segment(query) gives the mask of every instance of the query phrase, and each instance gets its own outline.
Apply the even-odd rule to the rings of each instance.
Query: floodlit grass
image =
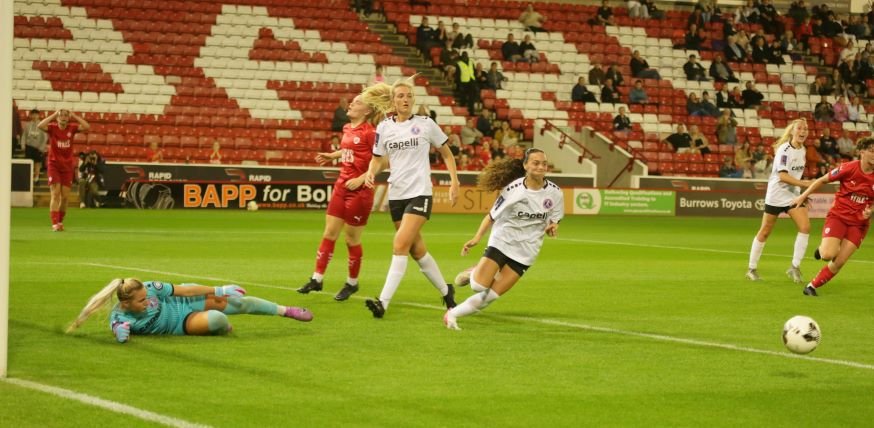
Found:
[[[753,284],[743,279],[750,244],[759,219],[567,217],[556,239],[548,239],[539,259],[515,288],[481,314],[459,320],[463,332],[443,328],[440,296],[412,263],[385,319],[375,321],[363,305],[363,297],[378,295],[389,263],[393,231],[387,214],[374,214],[364,236],[365,258],[361,276],[362,291],[345,303],[331,299],[345,279],[346,247],[340,240],[322,292],[304,296],[293,291],[308,279],[324,225],[323,212],[270,212],[71,210],[64,233],[51,233],[46,209],[14,209],[12,229],[9,375],[13,377],[76,391],[186,421],[213,426],[702,426],[866,426],[874,417],[874,352],[870,241],[816,299],[806,297],[785,276],[795,232],[790,221],[780,221],[765,250],[759,270],[765,281]],[[233,316],[234,333],[227,337],[133,337],[129,344],[116,344],[103,316],[89,321],[72,336],[61,333],[91,295],[116,276],[216,285],[237,282],[252,295],[313,310],[316,319],[308,324],[277,317]],[[153,426],[150,422],[0,382],[0,426]],[[461,245],[474,233],[482,215],[435,215],[422,234],[448,280],[477,259],[459,257]],[[824,330],[823,342],[812,356],[823,360],[788,358],[779,338],[783,322],[797,313],[814,317]],[[801,267],[809,279],[823,265],[809,257]],[[815,221],[808,255],[818,243],[821,221]],[[459,289],[459,302],[471,294],[468,289]],[[858,363],[854,368],[834,361]]]

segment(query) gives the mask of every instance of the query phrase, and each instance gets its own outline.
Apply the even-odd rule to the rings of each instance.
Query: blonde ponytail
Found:
[[[361,101],[371,107],[375,113],[373,117],[378,121],[385,115],[394,111],[393,99],[396,88],[403,86],[408,88],[412,91],[415,85],[414,80],[419,74],[413,75],[396,81],[391,85],[381,82],[376,83],[365,88],[361,93]]]
[[[75,320],[69,325],[65,332],[70,333],[74,331],[79,327],[92,315],[96,312],[104,308],[111,300],[114,293],[120,301],[128,300],[133,292],[145,287],[142,282],[134,278],[122,279],[118,278],[113,280],[96,294],[92,296],[86,305]]]
[[[788,141],[789,141],[791,145],[791,139],[793,138],[793,134],[796,128],[802,123],[806,124],[806,120],[803,117],[798,119],[794,120],[788,124],[783,133],[775,142],[773,145],[773,149],[777,149],[779,146]]]

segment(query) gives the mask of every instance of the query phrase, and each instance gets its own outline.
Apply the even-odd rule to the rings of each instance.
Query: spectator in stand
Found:
[[[795,22],[801,22],[795,29],[795,33],[799,41],[805,48],[809,48],[808,42],[810,37],[814,36],[813,28],[813,24],[811,23],[811,19],[812,18],[808,17],[800,21],[796,20]]]
[[[843,61],[842,61],[838,67],[838,72],[840,76],[842,82],[847,83],[850,85],[857,85],[861,83],[858,79],[858,65],[853,57],[850,57]]]
[[[656,69],[650,68],[648,63],[642,56],[638,50],[634,50],[630,65],[632,76],[642,79],[653,79],[658,80],[662,78]]]
[[[840,158],[840,151],[836,139],[832,136],[829,128],[825,127],[822,132],[823,133],[819,140],[820,144],[818,150],[824,162],[832,164]]]
[[[334,132],[338,132],[342,131],[344,125],[349,122],[347,114],[348,105],[348,101],[345,97],[341,97],[337,108],[334,112],[331,129]]]
[[[812,169],[817,169],[820,165],[824,164],[824,160],[821,155],[819,150],[821,143],[819,139],[814,139],[812,145],[806,145],[806,151],[805,158],[806,160],[805,165],[805,169],[809,170]]]
[[[803,0],[794,0],[790,5],[789,10],[788,8],[787,16],[791,17],[795,22],[801,22],[811,17],[811,13],[807,6],[806,2]]]
[[[542,26],[546,21],[546,17],[535,11],[532,4],[529,4],[524,12],[520,16],[519,20],[526,29],[534,33],[541,32],[549,32]]]
[[[480,169],[475,164],[471,163],[470,157],[467,153],[463,153],[459,155],[459,159],[458,170],[465,171],[476,171]]]
[[[721,54],[716,53],[709,69],[709,75],[717,82],[738,82],[738,80],[735,76],[728,63],[725,62]]]
[[[457,70],[457,90],[459,97],[460,104],[466,106],[468,110],[468,115],[475,116],[475,104],[478,98],[478,94],[474,74],[474,65],[472,61],[468,56],[467,52],[464,51],[456,64]]]
[[[516,42],[513,33],[509,33],[506,40],[503,44],[501,49],[503,57],[505,61],[510,61],[514,63],[523,60],[522,51],[521,51],[519,43]]]
[[[594,94],[589,91],[585,83],[585,78],[581,76],[578,79],[578,83],[573,87],[572,91],[571,98],[573,102],[581,102],[586,103],[593,102],[597,102]]]
[[[706,107],[699,96],[695,93],[691,92],[687,99],[687,113],[692,116],[711,116],[712,114],[710,110],[710,107],[716,108],[712,104]]]
[[[862,20],[861,16],[851,14],[848,19],[848,23],[845,29],[845,33],[852,35],[856,40],[869,37],[871,32],[869,27],[864,24]]]
[[[855,153],[855,145],[852,139],[851,140],[845,132],[841,137],[837,139],[837,144],[838,150],[841,160],[846,161],[853,160]]]
[[[745,141],[740,146],[735,149],[735,154],[734,165],[739,166],[744,164],[753,158],[753,155],[749,143]]]
[[[452,30],[447,33],[448,42],[452,44],[452,47],[458,49],[462,49],[466,48],[471,49],[474,47],[474,42],[471,34],[465,34],[460,31],[460,25],[456,22],[452,22]]]
[[[799,48],[800,45],[794,34],[791,30],[786,30],[781,36],[779,42],[780,44],[780,48],[783,53],[796,52]]]
[[[739,23],[749,24],[753,24],[758,23],[759,19],[759,13],[755,6],[754,0],[747,0],[747,2],[736,10],[735,15],[735,21]]]
[[[604,81],[606,77],[606,74],[600,64],[596,62],[593,62],[592,67],[588,73],[588,82],[593,85],[601,85]]]
[[[468,147],[474,145],[478,145],[483,137],[483,133],[477,129],[476,124],[476,118],[470,118],[466,123],[464,127],[462,127],[460,136],[462,145],[463,148]]]
[[[738,106],[733,102],[734,100],[730,93],[728,89],[728,85],[722,85],[721,89],[717,92],[716,99],[717,105],[716,103],[717,108],[724,109],[737,108]]]
[[[703,32],[699,31],[699,27],[695,24],[690,24],[684,37],[684,44],[683,48],[690,50],[700,50],[705,49],[706,37],[704,37]]]
[[[708,139],[701,133],[698,126],[693,124],[690,127],[691,148],[693,153],[701,154],[703,155],[710,154],[711,152]]]
[[[454,157],[459,155],[461,148],[461,140],[459,135],[453,132],[452,127],[448,125],[444,125],[442,129],[444,133],[448,136],[447,143]]]
[[[437,26],[434,33],[435,46],[447,47],[451,47],[454,39],[450,36],[449,31],[442,20],[439,20]]]
[[[848,114],[848,120],[857,123],[865,122],[862,115],[865,115],[865,111],[864,107],[861,102],[861,98],[858,96],[854,96],[851,103],[847,108]]]
[[[744,108],[754,108],[761,105],[761,104],[764,99],[764,97],[758,89],[754,85],[753,81],[749,81],[745,83],[746,89],[742,92],[743,104]]]
[[[845,100],[844,96],[839,95],[836,101],[833,106],[834,120],[841,123],[849,121],[849,116],[848,105]]]
[[[608,78],[604,81],[604,85],[601,90],[601,103],[620,103],[618,92],[615,87],[612,79]]]
[[[481,102],[481,98],[480,94],[482,89],[489,89],[490,87],[488,77],[488,73],[484,69],[482,63],[477,62],[474,69],[474,79],[476,86],[476,98],[477,102]]]
[[[702,93],[700,104],[701,104],[701,108],[707,115],[715,118],[719,117],[721,113],[714,103],[710,97],[709,92],[705,90]]]
[[[658,9],[655,3],[655,0],[639,0],[642,5],[646,7],[648,13],[651,18],[659,20],[663,20],[665,18],[665,14],[663,10]]]
[[[503,89],[503,83],[509,80],[498,70],[498,66],[497,62],[491,62],[489,71],[487,73],[487,87],[494,90]]]
[[[22,128],[19,141],[24,143],[25,156],[33,161],[33,183],[36,184],[39,180],[40,173],[44,164],[47,147],[47,134],[38,127],[40,120],[40,115],[39,110],[34,109],[29,112],[29,120]]]
[[[719,173],[719,177],[724,178],[742,178],[742,171],[739,171],[732,160],[728,155],[723,158],[723,163],[720,168]]]
[[[737,45],[746,53],[746,60],[751,62],[751,58],[750,54],[752,46],[751,47],[750,39],[746,31],[742,30],[739,30],[735,37],[737,41]]]
[[[734,15],[724,15],[723,32],[723,40],[727,40],[731,36],[735,35],[737,32],[736,28],[734,25]]]
[[[630,118],[626,115],[626,111],[625,107],[619,107],[618,114],[614,117],[613,122],[613,131],[632,131],[632,126]]]
[[[616,25],[612,10],[608,5],[608,0],[602,0],[602,5],[598,8],[595,16],[592,22],[595,25]]]
[[[722,113],[717,120],[716,130],[717,140],[719,144],[735,145],[737,142],[737,122],[731,115],[731,110],[727,108],[722,110]]]
[[[831,94],[834,89],[827,84],[827,77],[823,75],[820,75],[815,78],[815,82],[810,85],[810,95],[816,95],[825,96]]]
[[[727,61],[743,62],[747,60],[747,54],[745,50],[737,43],[737,35],[733,35],[728,37],[724,53]]]
[[[488,137],[493,137],[494,133],[493,124],[492,112],[485,108],[481,110],[481,114],[477,118],[476,124],[476,128],[481,132],[483,136]]]
[[[214,141],[212,145],[212,150],[209,156],[209,163],[214,164],[222,164],[222,156],[220,143],[218,141]]]
[[[647,6],[643,4],[638,0],[627,0],[626,3],[630,18],[639,18],[648,19],[650,16]]]
[[[691,150],[691,136],[686,130],[684,124],[677,124],[677,128],[676,132],[670,135],[662,141],[663,143],[671,146],[676,153],[689,153]]]
[[[688,16],[686,28],[689,29],[694,25],[696,29],[696,33],[698,27],[703,27],[706,23],[706,22],[702,13],[702,9],[696,6]]]
[[[420,25],[417,29],[416,34],[416,46],[426,58],[430,58],[430,48],[434,46],[441,46],[437,40],[437,35],[435,30],[429,26],[428,17],[423,15]]]
[[[530,63],[534,63],[539,62],[539,54],[536,48],[531,41],[531,36],[526,34],[523,39],[523,41],[519,45],[524,60]]]
[[[424,104],[420,104],[415,115],[429,118],[436,122],[437,115],[436,111],[432,110],[428,105]],[[340,142],[338,138],[337,144],[338,142],[338,146]]]
[[[736,108],[746,108],[744,101],[743,94],[739,86],[735,86],[732,90],[731,97],[734,101]]]
[[[821,28],[822,35],[831,39],[835,39],[839,34],[843,33],[843,28],[839,21],[836,18],[834,12],[829,12],[823,20]]]
[[[753,43],[752,54],[752,59],[753,63],[766,64],[770,63],[770,56],[768,47],[765,45],[765,41],[764,37],[757,37]]]
[[[608,79],[612,79],[615,88],[623,85],[624,81],[624,78],[617,66],[613,63],[608,69],[605,76]]]
[[[441,51],[440,58],[441,64],[443,67],[444,79],[448,81],[454,81],[457,71],[456,65],[460,57],[459,52],[454,49],[445,48]]]
[[[783,56],[786,52],[782,46],[782,41],[778,39],[774,39],[768,47],[767,51],[768,55],[768,63],[771,64],[781,65],[785,64],[785,59],[784,61]]]
[[[693,54],[689,56],[688,61],[684,64],[683,69],[687,79],[690,80],[707,81],[706,72],[704,68],[698,61],[696,56]]]
[[[643,81],[639,79],[635,81],[634,87],[629,91],[629,104],[644,104],[648,103],[648,96],[643,86]]]
[[[503,147],[508,148],[514,146],[518,143],[518,133],[510,127],[509,121],[504,121],[500,123],[500,127],[495,133],[495,140],[500,142]]]
[[[159,163],[163,161],[163,150],[159,146],[157,141],[151,141],[149,147],[146,151],[146,162]]]
[[[758,5],[759,15],[759,23],[768,34],[781,34],[784,29],[779,13],[773,5],[771,0],[761,0]]]
[[[829,104],[825,96],[822,96],[820,102],[815,106],[813,115],[816,121],[825,122],[830,122],[834,121],[834,110],[833,105]]]
[[[492,160],[491,143],[489,139],[484,139],[481,145],[474,147],[475,155],[477,159],[477,164],[482,168],[489,164]]]

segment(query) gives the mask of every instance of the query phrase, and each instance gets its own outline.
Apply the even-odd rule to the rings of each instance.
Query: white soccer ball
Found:
[[[250,211],[257,211],[259,207],[258,206],[257,202],[253,201],[249,201],[247,204],[247,210]]]
[[[819,326],[812,318],[805,316],[799,315],[793,317],[786,322],[783,329],[783,341],[787,349],[794,353],[801,354],[807,354],[813,351],[817,347],[821,340],[821,331]]]

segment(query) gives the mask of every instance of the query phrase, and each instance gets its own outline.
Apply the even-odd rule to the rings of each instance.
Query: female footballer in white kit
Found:
[[[757,270],[757,266],[767,240],[780,214],[786,212],[794,222],[798,230],[795,241],[791,267],[785,272],[796,283],[801,283],[803,279],[800,266],[808,244],[810,225],[807,206],[795,206],[793,202],[800,193],[800,188],[810,186],[810,181],[801,179],[806,163],[806,154],[805,141],[808,135],[807,122],[803,118],[792,121],[786,128],[783,134],[775,143],[774,163],[769,179],[765,200],[765,207],[760,228],[752,244],[746,278],[753,281],[761,280]]]
[[[365,179],[365,186],[373,188],[376,175],[390,164],[389,189],[388,193],[390,213],[396,229],[393,245],[393,257],[383,288],[378,299],[370,299],[364,302],[375,318],[382,318],[405,273],[408,256],[412,256],[424,274],[440,293],[447,308],[455,307],[453,285],[447,284],[434,259],[428,252],[420,232],[425,223],[430,217],[432,206],[432,188],[429,152],[432,146],[438,149],[451,177],[450,200],[454,206],[459,190],[459,185],[454,158],[446,142],[448,138],[431,118],[413,115],[414,99],[412,77],[399,81],[390,86],[383,83],[374,84],[363,91],[361,100],[370,105],[387,104],[395,115],[384,120],[377,126],[373,155]]]
[[[446,328],[458,330],[457,318],[477,313],[511,289],[537,258],[545,235],[556,236],[559,223],[564,213],[563,193],[557,185],[545,179],[548,166],[545,154],[540,149],[527,149],[523,161],[512,159],[495,162],[487,166],[479,178],[478,187],[487,191],[502,190],[489,213],[485,216],[473,238],[464,244],[461,255],[466,255],[482,238],[491,227],[491,232],[486,250],[470,276],[471,290],[478,292],[445,313],[443,320]]]

